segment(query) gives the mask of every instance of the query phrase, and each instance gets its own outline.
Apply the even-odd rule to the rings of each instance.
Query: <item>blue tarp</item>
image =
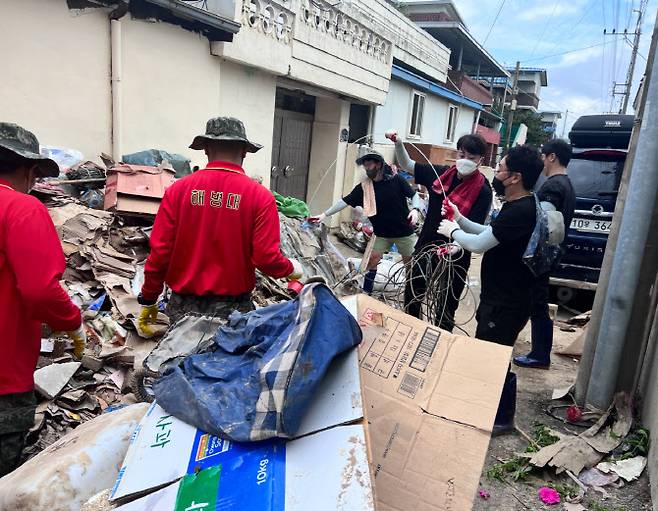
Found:
[[[215,337],[215,351],[189,356],[179,365],[169,369],[153,386],[157,402],[170,414],[206,432],[240,442],[265,440],[272,437],[291,438],[296,432],[333,358],[362,342],[362,333],[356,321],[337,299],[328,287],[322,284],[306,285],[295,300],[277,304],[245,314],[235,312],[230,316],[228,324],[220,328]]]

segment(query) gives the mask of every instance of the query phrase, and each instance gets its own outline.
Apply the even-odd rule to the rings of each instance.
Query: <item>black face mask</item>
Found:
[[[373,169],[369,170],[366,170],[366,173],[367,177],[373,180],[376,178],[379,173],[379,169]]]
[[[505,187],[502,181],[501,181],[495,177],[492,180],[492,187],[495,192],[498,196],[504,196],[505,194]]]

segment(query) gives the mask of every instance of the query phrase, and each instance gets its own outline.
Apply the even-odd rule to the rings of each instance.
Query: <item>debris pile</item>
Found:
[[[75,199],[58,193],[48,198],[47,205],[60,238],[68,264],[61,283],[83,312],[88,341],[83,358],[76,362],[71,353],[72,344],[64,335],[44,330],[41,354],[35,375],[37,393],[41,401],[38,406],[35,424],[28,436],[25,457],[30,458],[79,425],[109,409],[138,401],[131,386],[133,371],[142,367],[145,359],[168,328],[168,318],[161,312],[155,339],[146,339],[140,336],[137,327],[137,318],[141,309],[136,298],[143,281],[143,266],[149,251],[149,242],[152,220],[130,217],[86,207]],[[347,262],[328,240],[326,226],[315,226],[280,215],[283,254],[301,261],[307,276],[320,276],[341,295],[350,292]],[[253,301],[259,307],[290,299],[286,283],[260,274]]]
[[[583,428],[580,433],[569,430],[567,434],[538,424],[532,436],[518,430],[530,443],[525,451],[508,460],[502,460],[486,472],[488,478],[504,481],[509,477],[516,481],[527,480],[533,475],[539,475],[541,481],[554,480],[548,487],[539,488],[539,497],[546,504],[551,505],[560,502],[560,496],[565,500],[565,509],[577,508],[591,490],[599,494],[605,499],[609,497],[609,490],[619,488],[639,478],[646,467],[650,440],[648,431],[634,424],[631,397],[627,394],[619,392],[610,408],[604,412],[587,411],[581,415],[577,423],[569,422],[570,427],[574,424]],[[546,470],[554,468],[554,475]]]

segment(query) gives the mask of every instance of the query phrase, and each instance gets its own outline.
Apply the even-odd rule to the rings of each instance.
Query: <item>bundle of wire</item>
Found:
[[[461,303],[470,296],[473,306],[472,313],[467,320],[459,323],[455,321],[455,327],[467,334],[462,327],[475,318],[475,296],[469,285],[468,278],[464,279],[454,268],[454,262],[464,254],[463,248],[455,243],[438,243],[425,245],[422,250],[414,254],[406,264],[398,263],[395,270],[389,274],[381,290],[373,294],[382,301],[398,309],[408,311],[414,305],[420,305],[421,319],[437,326],[445,319],[447,301],[453,292],[453,279],[460,279],[464,281],[464,293],[459,297],[452,297]],[[416,279],[425,279],[424,293],[415,294],[414,286],[399,286],[399,282],[406,282],[412,275]],[[448,197],[434,165],[414,143],[406,142],[424,158],[434,171],[444,197]],[[312,202],[323,180],[336,162],[335,160],[325,171],[311,197]],[[337,286],[352,278],[356,278],[359,272],[352,270]],[[411,295],[405,308],[405,287]],[[354,143],[373,136],[376,134],[368,134]],[[361,266],[365,267],[365,261]]]

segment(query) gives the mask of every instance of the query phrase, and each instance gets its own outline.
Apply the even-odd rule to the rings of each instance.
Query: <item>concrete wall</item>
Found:
[[[252,155],[248,155],[244,165],[248,175],[263,177],[263,185],[268,186],[270,182],[274,113],[276,89],[276,77],[259,71],[255,69],[226,61],[222,61],[220,83],[220,105],[215,115],[230,115],[240,118],[244,122],[248,137],[255,142],[265,146],[260,151]]]
[[[269,183],[276,77],[254,69],[224,61],[211,54],[209,39],[171,24],[132,20],[129,15],[121,18],[121,154],[153,148],[179,153],[191,158],[193,164],[205,165],[205,153],[187,148],[195,135],[205,132],[206,121],[212,116],[233,115],[244,120],[249,136],[266,147],[248,159],[245,164],[250,175],[260,175]],[[0,20],[0,48],[11,49],[0,53],[0,65],[8,71],[2,77],[0,100],[0,118],[4,121],[16,122],[35,132],[42,144],[69,147],[82,151],[87,158],[98,161],[100,152],[112,153],[111,47],[110,23],[106,9],[90,9],[74,15],[63,0],[4,0]],[[24,20],[30,19],[30,33],[39,37],[26,37]]]
[[[211,55],[207,38],[170,24],[146,22],[125,17],[121,19],[123,74],[121,83],[123,100],[122,111],[122,148],[123,154],[151,148],[163,149],[188,156],[194,164],[205,165],[206,159],[203,151],[195,151],[188,148],[194,137],[204,132],[206,121],[211,117],[224,114],[220,100],[220,59]]]
[[[456,141],[462,135],[471,133],[474,122],[474,110],[459,104],[458,120],[454,140],[450,142],[446,141],[446,137],[448,118],[449,101],[444,98],[430,94],[426,94],[421,136],[413,138],[409,136],[413,87],[405,82],[398,80],[392,80],[386,102],[383,106],[376,108],[373,132],[376,143],[387,143],[383,133],[392,128],[397,129],[400,135],[412,142],[439,145],[456,148]]]
[[[658,509],[658,391],[658,309],[653,319],[653,328],[649,336],[644,362],[640,385],[640,390],[642,397],[642,425],[650,430],[651,440],[650,453],[648,457],[648,466],[652,498],[654,505],[653,510]]]
[[[0,9],[0,67],[3,71],[0,86],[0,120],[19,123],[35,133],[42,144],[70,147],[81,151],[92,160],[101,152],[111,152],[110,53],[109,21],[105,12],[93,10],[76,17],[68,9],[64,0],[3,0]]]
[[[344,183],[347,148],[347,142],[340,142],[340,131],[349,127],[349,117],[350,103],[344,100],[325,98],[317,98],[316,105],[311,150],[307,201],[312,212],[322,212],[342,196]],[[336,222],[336,216],[332,221]]]

